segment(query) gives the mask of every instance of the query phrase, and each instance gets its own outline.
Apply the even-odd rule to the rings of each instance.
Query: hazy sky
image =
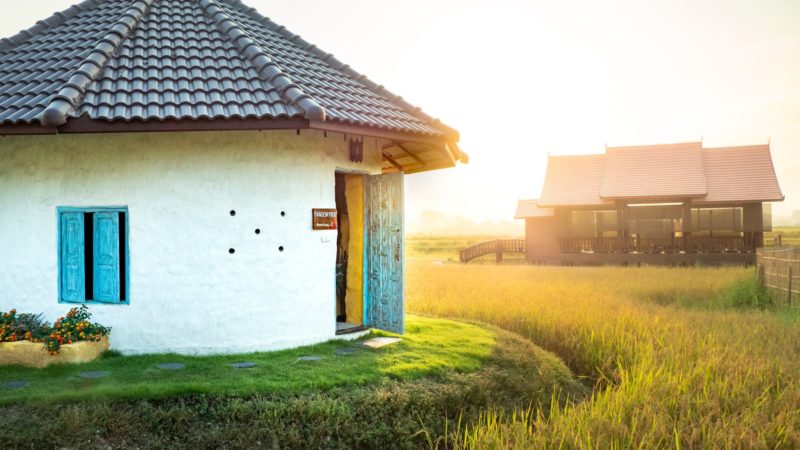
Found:
[[[800,209],[800,1],[792,0],[622,0],[618,1],[428,0],[381,1],[377,0],[294,1],[244,0],[265,14],[462,132],[461,147],[471,155],[470,165],[407,177],[406,207],[411,217],[426,209],[483,219],[510,220],[518,198],[538,197],[548,154],[602,152],[605,144],[614,145],[676,142],[703,139],[707,147],[771,142],[776,167],[787,201],[773,209],[777,215]],[[10,35],[75,2],[67,0],[37,0],[0,15],[0,37]]]

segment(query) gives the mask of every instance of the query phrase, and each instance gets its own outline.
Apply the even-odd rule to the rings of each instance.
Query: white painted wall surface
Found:
[[[335,277],[336,231],[311,231],[311,208],[335,208],[334,174],[337,169],[381,173],[380,143],[366,137],[364,163],[350,163],[347,143],[341,134],[303,130],[299,136],[293,131],[106,134],[0,137],[0,310],[42,313],[51,321],[65,314],[72,305],[58,303],[57,206],[127,206],[129,211],[130,305],[91,305],[94,320],[112,327],[111,347],[127,354],[173,352],[185,354],[233,353],[279,349],[325,341],[335,337]]]

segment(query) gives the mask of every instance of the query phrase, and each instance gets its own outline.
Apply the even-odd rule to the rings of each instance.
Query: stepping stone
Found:
[[[30,385],[30,382],[26,381],[10,381],[12,382],[8,382],[1,384],[0,383],[0,388],[9,389],[21,389],[26,387]]]
[[[335,349],[335,354],[340,355],[350,355],[359,352],[359,349],[355,348],[339,348]]]
[[[157,367],[161,369],[168,370],[179,370],[185,368],[185,364],[181,363],[162,363],[164,364],[159,364]]]
[[[92,371],[88,372],[83,372],[79,374],[79,377],[86,379],[97,379],[106,377],[110,375],[110,373],[106,371]]]
[[[231,367],[239,369],[251,368],[256,367],[257,364],[253,362],[239,362],[237,363],[233,363],[227,364]]]
[[[367,340],[363,342],[363,346],[371,348],[379,348],[399,342],[401,340],[400,338],[386,337],[378,337],[372,338]]]
[[[298,361],[318,361],[322,359],[320,356],[316,356],[311,355],[307,356],[302,356],[298,358]]]

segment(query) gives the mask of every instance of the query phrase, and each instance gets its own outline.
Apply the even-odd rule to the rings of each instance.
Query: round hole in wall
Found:
[[[255,228],[255,234],[257,235],[261,234],[261,230],[257,228],[256,230]]]
[[[236,211],[235,210],[231,210],[230,213],[231,216],[235,216],[236,215]]]
[[[284,247],[282,246],[280,246],[279,249],[280,252],[283,252],[284,251]]]
[[[283,217],[287,216],[286,215],[286,212],[285,211],[281,211],[280,215]]]
[[[235,253],[235,249],[231,248],[229,250],[229,254],[233,254]]]

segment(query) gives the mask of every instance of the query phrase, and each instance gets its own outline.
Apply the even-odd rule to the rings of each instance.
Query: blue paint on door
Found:
[[[119,230],[119,212],[95,212],[94,217],[94,231],[93,254],[94,260],[93,273],[94,301],[119,303],[120,299],[120,271]]]
[[[372,327],[396,333],[404,333],[404,295],[403,202],[403,173],[396,173],[368,177],[366,193],[366,241],[367,286],[365,302],[366,324]]]
[[[62,213],[60,217],[61,261],[61,268],[60,293],[61,301],[70,302],[84,302],[85,298],[85,253],[84,230],[84,213]]]

